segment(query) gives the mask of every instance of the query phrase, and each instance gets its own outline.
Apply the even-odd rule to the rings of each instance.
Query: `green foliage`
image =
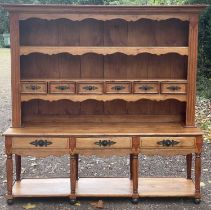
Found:
[[[208,78],[202,74],[198,76],[197,87],[198,91],[198,95],[201,97],[207,98],[211,99],[211,79]]]

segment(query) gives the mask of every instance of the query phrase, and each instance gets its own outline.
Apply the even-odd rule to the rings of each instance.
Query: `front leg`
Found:
[[[7,196],[6,194],[7,202],[10,206],[13,202],[12,190],[13,184],[13,165],[12,154],[8,154],[7,156],[6,165],[7,181]]]
[[[77,155],[71,155],[70,158],[70,166],[71,172],[70,170],[71,175],[70,179],[71,187],[71,193],[69,197],[70,201],[70,204],[73,205],[76,203],[76,188],[77,176],[76,178],[77,174]]]
[[[196,153],[195,156],[195,198],[194,202],[197,204],[199,204],[201,201],[200,184],[201,176],[201,153]]]
[[[12,150],[12,138],[10,137],[5,137],[5,149],[7,157],[6,162],[6,168],[7,184],[7,194],[6,196],[7,202],[10,206],[13,202],[13,197],[12,193],[13,181],[13,167]]]

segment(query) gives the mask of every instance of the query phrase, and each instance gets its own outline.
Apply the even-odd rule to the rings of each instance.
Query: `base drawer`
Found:
[[[195,137],[141,137],[140,140],[140,147],[145,148],[157,148],[168,149],[173,147],[182,148],[191,148],[195,147]]]
[[[14,137],[12,140],[12,148],[15,149],[42,149],[40,148],[49,149],[68,149],[69,147],[69,139],[67,138],[61,138],[37,137]]]
[[[132,138],[130,137],[99,137],[97,138],[76,138],[76,149],[125,149],[132,148]]]

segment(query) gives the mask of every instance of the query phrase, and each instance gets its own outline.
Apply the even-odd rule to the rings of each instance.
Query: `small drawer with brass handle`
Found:
[[[15,149],[68,149],[69,147],[69,139],[67,138],[59,138],[41,137],[13,137],[12,140],[12,148]]]
[[[66,94],[74,94],[75,92],[75,83],[73,82],[49,82],[49,93],[54,94],[54,93],[57,94],[55,93]]]
[[[21,93],[28,93],[43,94],[47,94],[47,83],[45,82],[21,82]]]
[[[133,87],[134,93],[150,94],[154,94],[159,93],[159,83],[157,82],[134,82],[134,86]]]
[[[166,82],[162,82],[161,85],[161,93],[168,94],[185,94],[187,92],[186,89],[186,83]]]
[[[131,93],[131,83],[129,82],[106,82],[106,86],[105,90],[106,88],[105,92],[108,93]]]
[[[101,82],[82,82],[78,83],[78,93],[81,94],[102,94],[103,92],[103,83]]]
[[[140,147],[145,148],[161,148],[165,149],[165,148],[169,149],[174,147],[179,148],[191,148],[195,147],[195,137],[141,137],[140,140]]]
[[[76,149],[127,149],[132,148],[132,138],[130,137],[106,137],[98,138],[94,137],[92,138],[76,138]]]

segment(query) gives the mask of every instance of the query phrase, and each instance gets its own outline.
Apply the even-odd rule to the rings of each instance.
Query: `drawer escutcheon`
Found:
[[[64,90],[71,89],[67,86],[56,86],[55,88],[59,90]]]
[[[117,86],[119,85],[113,87],[110,89],[118,91],[125,89],[125,87],[123,86]]]
[[[101,147],[102,146],[103,147],[110,146],[116,144],[116,142],[109,140],[98,140],[100,141],[93,143]]]
[[[177,91],[181,89],[181,87],[179,86],[170,86],[166,88],[172,91]]]
[[[170,140],[168,139],[166,140],[158,141],[157,144],[160,145],[165,146],[163,147],[168,147],[172,146],[172,147],[180,143],[180,142],[174,140]]]
[[[52,144],[52,142],[47,140],[36,140],[29,143],[33,145],[36,147],[47,147],[47,146]]]
[[[154,89],[154,87],[146,85],[144,85],[138,88],[141,90],[147,91],[153,89]]]
[[[95,86],[90,86],[92,85],[88,86],[84,86],[83,89],[91,91],[91,90],[95,90],[99,88]]]
[[[35,90],[41,89],[41,87],[37,85],[34,85],[30,84],[32,85],[28,85],[27,84],[26,89]]]

